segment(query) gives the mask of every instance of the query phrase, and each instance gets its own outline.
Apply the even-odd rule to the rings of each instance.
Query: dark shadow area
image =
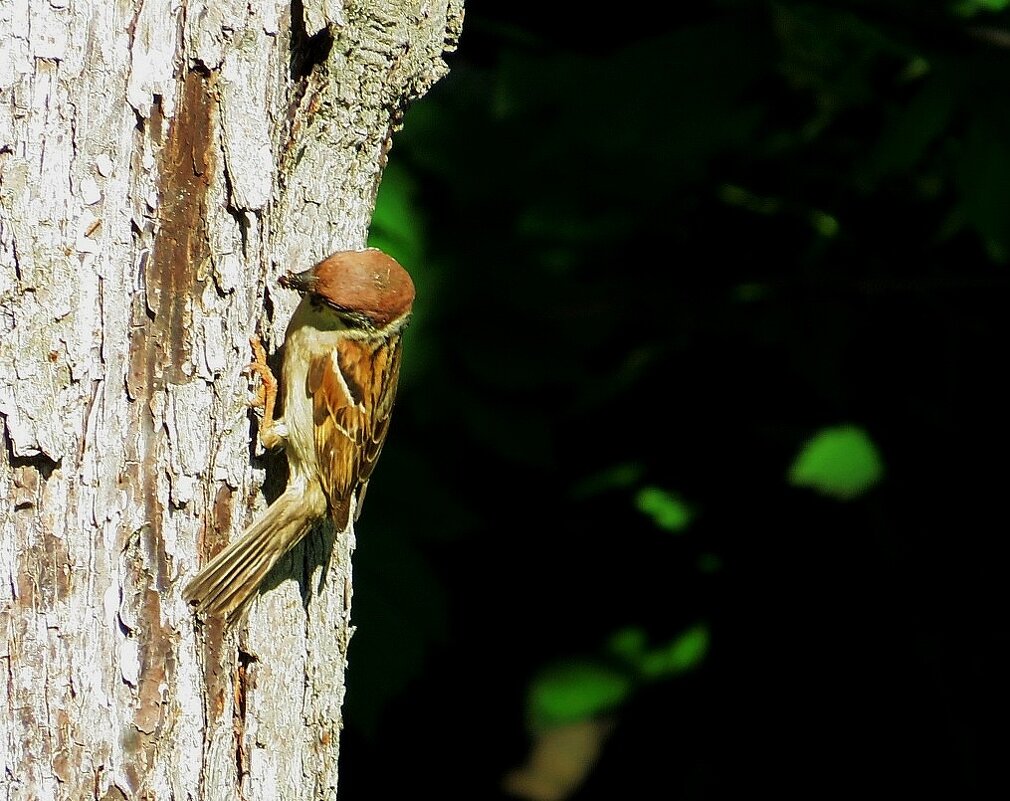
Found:
[[[371,239],[410,268],[418,290],[396,413],[358,530],[346,727],[341,740],[341,797],[348,800],[405,796],[421,786],[443,798],[738,798],[761,791],[782,798],[879,796],[978,797],[1003,786],[1010,644],[1005,617],[1004,499],[1010,443],[1004,385],[1010,299],[1010,54],[1007,13],[976,3],[920,5],[892,0],[876,3],[708,2],[658,11],[628,8],[619,21],[574,6],[551,15],[502,3],[471,3],[450,75],[407,113],[380,190]],[[578,777],[548,797],[549,773],[511,774],[564,727],[584,726],[578,746],[545,762]]]
[[[310,36],[304,26],[304,5],[302,0],[291,0],[291,50],[289,66],[291,79],[305,81],[317,65],[324,64],[333,45],[333,35],[326,27]]]

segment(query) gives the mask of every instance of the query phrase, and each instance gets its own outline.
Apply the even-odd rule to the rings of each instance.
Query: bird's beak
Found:
[[[318,279],[314,272],[314,269],[310,269],[299,273],[293,273],[289,271],[278,279],[279,284],[283,287],[297,291],[303,294],[311,291]]]

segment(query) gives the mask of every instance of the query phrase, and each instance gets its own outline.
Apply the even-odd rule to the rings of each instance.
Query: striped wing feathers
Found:
[[[398,334],[387,340],[344,339],[339,348],[313,359],[308,374],[308,390],[313,399],[315,446],[323,487],[329,501],[334,523],[342,531],[348,524],[351,494],[357,493],[357,512],[360,513],[365,487],[385,441],[396,390],[401,349]]]

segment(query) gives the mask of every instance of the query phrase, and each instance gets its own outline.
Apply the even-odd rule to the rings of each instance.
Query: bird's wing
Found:
[[[313,399],[315,447],[323,486],[327,496],[335,525],[342,531],[348,523],[351,494],[357,492],[356,514],[360,513],[365,487],[385,441],[396,391],[401,353],[399,333],[383,340],[343,339],[340,348],[312,359],[308,373],[308,390]]]

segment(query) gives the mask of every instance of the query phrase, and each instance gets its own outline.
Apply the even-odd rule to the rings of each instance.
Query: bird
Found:
[[[183,597],[199,614],[234,619],[246,609],[255,592],[277,561],[308,534],[315,523],[329,515],[337,531],[346,531],[353,512],[355,521],[360,514],[367,485],[386,440],[399,377],[404,332],[410,320],[416,290],[409,274],[395,259],[377,248],[337,251],[303,272],[288,272],[279,278],[280,285],[302,294],[285,333],[280,388],[281,416],[273,417],[279,389],[258,336],[251,339],[254,359],[247,369],[262,380],[252,405],[264,408],[258,436],[266,449],[283,448],[290,468],[286,488],[250,526],[197,573],[184,588]]]

